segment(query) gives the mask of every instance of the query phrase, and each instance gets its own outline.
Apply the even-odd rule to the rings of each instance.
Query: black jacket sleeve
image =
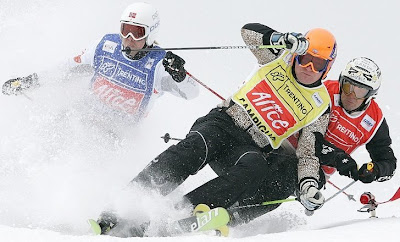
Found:
[[[394,174],[396,168],[396,164],[397,160],[391,147],[392,141],[389,134],[389,128],[385,118],[374,136],[370,141],[370,142],[366,144],[366,149],[367,149],[374,164],[377,169],[377,181],[384,181],[390,179]]]

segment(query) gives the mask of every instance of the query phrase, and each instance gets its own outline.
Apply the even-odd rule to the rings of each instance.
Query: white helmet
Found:
[[[359,57],[352,60],[348,63],[346,67],[341,73],[339,79],[341,88],[343,83],[346,80],[365,88],[369,90],[368,94],[366,96],[366,103],[372,98],[376,96],[379,89],[381,85],[381,71],[377,64],[370,59],[365,57]]]
[[[156,8],[149,4],[144,2],[137,2],[139,3],[134,3],[128,6],[123,12],[120,19],[121,24],[123,22],[137,24],[145,27],[147,37],[146,42],[147,46],[151,46],[154,42],[156,37],[156,33],[158,32],[160,21],[158,12]]]

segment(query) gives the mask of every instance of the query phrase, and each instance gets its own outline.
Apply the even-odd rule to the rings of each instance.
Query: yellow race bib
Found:
[[[324,85],[313,88],[308,88],[301,85],[296,81],[292,74],[292,68],[284,59],[289,60],[291,55],[286,52],[283,56],[266,65],[262,66],[252,77],[233,97],[233,101],[245,109],[252,120],[259,130],[267,136],[272,147],[276,149],[281,145],[282,141],[300,129],[312,123],[327,110],[330,102],[329,95]]]

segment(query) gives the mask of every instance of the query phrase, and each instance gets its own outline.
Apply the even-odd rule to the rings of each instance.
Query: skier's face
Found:
[[[121,22],[120,32],[120,36],[122,40],[122,44],[125,49],[128,48],[132,51],[128,54],[132,57],[136,55],[138,51],[134,51],[134,49],[142,49],[145,45],[148,34],[149,31],[147,27],[143,25],[130,23],[128,22]]]
[[[356,109],[362,105],[365,99],[366,98],[360,98],[356,97],[356,93],[353,91],[349,93],[347,93],[342,90],[340,97],[343,108],[347,110],[348,111],[352,111]]]
[[[141,40],[135,40],[129,36],[126,38],[121,37],[122,39],[122,44],[124,48],[125,48],[129,47],[132,51],[130,52],[130,56],[134,56],[136,55],[138,51],[134,51],[134,49],[141,49],[145,46],[146,40],[146,38]]]
[[[295,72],[298,82],[305,85],[310,85],[314,83],[320,79],[322,77],[323,73],[324,72],[314,72],[311,66],[312,65],[309,65],[305,67],[301,66],[296,60],[294,64],[295,66]]]

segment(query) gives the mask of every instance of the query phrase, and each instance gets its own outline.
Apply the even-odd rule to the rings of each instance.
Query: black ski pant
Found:
[[[151,161],[149,165],[134,178],[132,182],[138,183],[146,187],[157,190],[162,194],[167,195],[182,183],[190,175],[195,174],[208,163],[219,176],[185,195],[188,200],[194,205],[201,203],[214,207],[220,206],[227,208],[237,203],[241,205],[260,203],[266,201],[286,198],[292,194],[297,183],[297,160],[286,155],[277,150],[271,151],[271,147],[262,149],[256,145],[246,131],[236,126],[230,117],[223,108],[216,108],[205,116],[200,118],[195,122],[186,138],[177,144],[172,146]],[[236,212],[237,217],[246,222],[271,210],[278,206],[264,206],[250,209],[241,209]]]

